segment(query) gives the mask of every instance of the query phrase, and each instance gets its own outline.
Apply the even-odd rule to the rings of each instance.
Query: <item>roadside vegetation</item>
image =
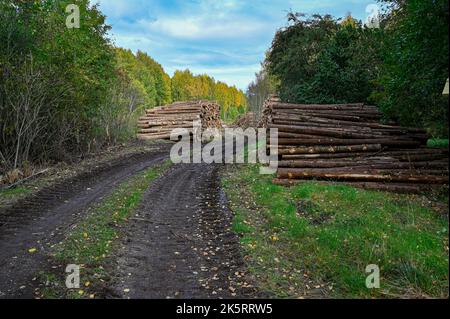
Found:
[[[259,114],[265,99],[269,94],[277,93],[284,102],[313,104],[324,103],[365,103],[378,106],[387,120],[393,120],[404,126],[426,128],[434,138],[448,138],[448,97],[443,97],[442,92],[448,76],[448,58],[449,46],[448,35],[449,13],[448,1],[443,0],[431,1],[413,0],[409,1],[391,0],[378,0],[381,13],[379,28],[368,28],[350,15],[341,19],[330,15],[308,15],[293,12],[288,15],[288,24],[278,30],[268,51],[262,69],[248,89],[249,108]]]
[[[428,142],[428,147],[433,148],[444,148],[448,149],[449,147],[449,140],[447,139],[430,139]]]
[[[222,117],[230,121],[246,110],[246,98],[243,92],[205,75],[194,76],[189,70],[179,71],[171,78],[158,63],[142,51],[133,52],[115,47],[110,38],[111,27],[106,24],[105,17],[93,1],[85,0],[76,1],[82,20],[80,28],[70,29],[66,27],[67,14],[65,8],[74,1],[62,0],[23,1],[19,0],[0,0],[0,168],[0,184],[28,177],[33,173],[33,167],[38,164],[64,161],[69,162],[74,158],[135,137],[138,117],[147,109],[174,101],[198,99],[217,100],[222,107]]]
[[[75,226],[62,242],[55,246],[53,256],[55,263],[80,265],[80,289],[70,290],[66,288],[62,274],[48,273],[39,273],[39,278],[42,284],[38,293],[37,298],[95,298],[98,292],[102,292],[106,282],[110,278],[105,270],[108,258],[114,253],[114,247],[121,234],[120,226],[129,221],[139,204],[143,194],[151,182],[163,174],[172,165],[170,161],[166,161],[139,174],[122,184],[110,195],[101,202],[91,208],[88,216]]]
[[[30,193],[30,190],[24,187],[16,187],[16,188],[0,190],[0,199],[6,198],[5,199],[13,197],[18,195]]]
[[[441,193],[424,196],[403,195],[355,189],[347,186],[308,182],[289,188],[274,185],[270,176],[259,175],[256,166],[243,166],[227,170],[223,182],[235,215],[234,230],[241,234],[241,240],[248,266],[256,277],[260,287],[282,297],[380,298],[427,297],[448,298],[448,188]],[[379,27],[368,28],[350,14],[342,19],[328,15],[306,15],[298,11],[288,14],[286,26],[278,30],[262,64],[262,69],[248,89],[249,109],[260,115],[266,96],[277,94],[283,102],[304,104],[363,103],[378,106],[383,113],[385,122],[394,121],[404,126],[425,128],[432,138],[427,145],[432,148],[448,148],[448,96],[443,96],[442,92],[448,76],[448,28],[449,18],[448,1],[422,1],[378,0],[381,11]],[[366,265],[377,264],[381,271],[381,289],[366,289]]]
[[[249,270],[256,278],[259,287],[283,298],[408,298],[448,297],[448,271],[449,267],[448,252],[448,196],[446,190],[429,198],[422,196],[404,195],[362,190],[340,185],[327,185],[312,181],[290,188],[273,185],[271,176],[259,175],[258,166],[229,167],[223,175],[223,185],[235,215],[234,230],[241,235],[241,242]],[[378,265],[381,273],[381,289],[366,289],[366,267],[372,264]]]

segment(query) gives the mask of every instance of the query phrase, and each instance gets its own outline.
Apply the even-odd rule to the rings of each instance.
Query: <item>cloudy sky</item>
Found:
[[[98,2],[103,13],[107,15],[107,21],[112,27],[112,37],[116,45],[136,51],[139,49],[146,52],[161,64],[171,76],[175,70],[188,68],[196,74],[206,73],[223,82],[245,89],[254,77],[277,29],[286,25],[286,16],[289,11],[308,13],[329,13],[336,17],[343,17],[349,12],[358,19],[365,20],[367,6],[376,2],[376,0],[219,0],[92,0],[93,3]]]

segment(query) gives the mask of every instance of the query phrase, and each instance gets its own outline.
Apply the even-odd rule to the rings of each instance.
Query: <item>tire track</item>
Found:
[[[61,240],[79,220],[85,216],[88,207],[99,201],[113,191],[118,184],[137,173],[167,158],[168,149],[165,145],[158,150],[150,153],[136,154],[122,158],[107,165],[85,173],[42,190],[35,194],[26,198],[13,206],[0,212],[0,298],[33,298],[32,281],[37,272],[44,269],[48,261],[48,254],[51,247]],[[36,253],[30,254],[27,250],[33,247],[37,249]]]
[[[246,280],[245,267],[239,252],[239,237],[231,231],[232,213],[228,210],[218,175],[219,166],[204,164],[181,164],[173,167],[163,176],[156,180],[145,193],[141,205],[133,219],[127,227],[127,235],[123,241],[118,255],[112,264],[110,272],[118,275],[112,279],[112,286],[105,297],[113,298],[150,299],[173,298],[224,298],[255,297],[257,292]]]

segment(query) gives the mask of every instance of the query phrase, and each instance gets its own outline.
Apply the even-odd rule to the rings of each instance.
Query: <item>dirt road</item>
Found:
[[[139,154],[125,157],[76,177],[40,191],[36,194],[21,201],[14,206],[0,212],[0,298],[33,298],[33,292],[30,287],[34,275],[45,267],[50,248],[61,240],[74,224],[85,215],[89,207],[99,201],[111,192],[121,182],[150,166],[162,161],[168,157],[168,149],[165,145],[151,153]],[[36,252],[30,254],[29,249],[35,248]]]
[[[128,227],[128,234],[124,240],[118,257],[114,265],[117,274],[109,297],[146,299],[151,298],[229,298],[255,295],[255,291],[246,280],[245,268],[239,252],[239,239],[230,229],[232,215],[228,208],[220,186],[218,174],[219,166],[203,164],[181,164],[174,167],[150,186],[146,193],[133,221]]]
[[[219,175],[220,165],[212,164],[179,164],[172,167],[149,186],[135,215],[124,227],[124,237],[119,241],[117,250],[112,256],[107,266],[112,279],[101,297],[110,298],[223,298],[256,297],[257,293],[246,273],[243,260],[239,252],[239,238],[231,229],[232,213],[228,210],[225,196],[221,188]],[[166,147],[152,153],[128,157],[111,164],[41,191],[37,194],[0,213],[0,298],[33,298],[33,278],[39,271],[46,270],[52,265],[49,253],[54,245],[64,238],[74,224],[85,216],[89,208],[114,190],[117,185],[138,172],[168,157],[169,151]],[[28,250],[32,247],[37,249],[32,255]]]

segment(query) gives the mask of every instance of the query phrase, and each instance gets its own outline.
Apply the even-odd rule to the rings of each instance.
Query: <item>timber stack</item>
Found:
[[[146,115],[140,118],[138,124],[139,129],[138,138],[148,140],[165,139],[170,140],[171,134],[174,129],[180,128],[185,129],[188,134],[192,135],[194,130],[194,123],[201,123],[201,130],[210,129],[221,129],[220,107],[216,102],[206,101],[192,101],[190,102],[177,102],[169,105],[156,107],[152,109],[146,110]]]
[[[233,125],[235,127],[239,127],[245,130],[245,129],[250,128],[256,128],[258,124],[256,120],[256,118],[255,113],[251,112],[249,112],[239,116],[234,122]]]
[[[290,186],[306,180],[338,181],[352,186],[370,189],[410,193],[418,193],[437,185],[448,185],[448,149],[432,149],[427,147],[428,135],[424,129],[402,127],[391,123],[381,123],[382,115],[377,107],[360,104],[308,105],[282,103],[277,97],[270,97],[266,102],[260,126],[279,130],[278,153],[280,161],[275,184]],[[275,146],[268,145],[269,150]]]

